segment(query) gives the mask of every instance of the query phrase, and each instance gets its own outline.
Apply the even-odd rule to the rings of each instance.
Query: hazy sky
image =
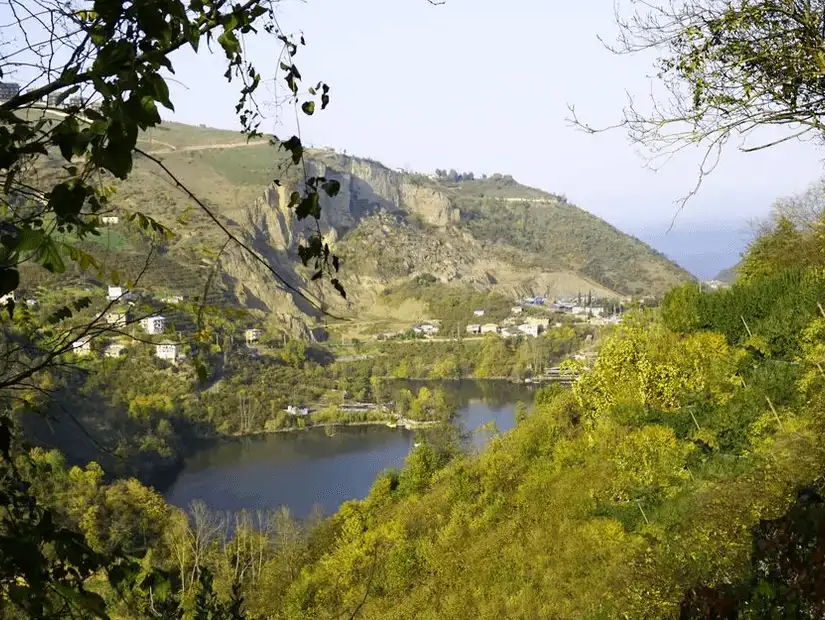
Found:
[[[603,48],[596,35],[614,36],[612,4],[606,0],[579,0],[565,3],[542,0],[448,0],[443,6],[432,6],[425,0],[283,0],[279,16],[284,31],[303,31],[308,46],[301,48],[295,61],[308,83],[324,79],[332,88],[329,109],[301,122],[304,141],[378,159],[388,165],[432,172],[436,167],[487,173],[509,173],[521,182],[565,195],[574,202],[624,229],[664,232],[674,213],[674,202],[694,185],[699,152],[673,162],[658,172],[647,170],[622,130],[593,137],[569,127],[567,104],[574,103],[581,117],[599,126],[618,121],[627,91],[643,97],[649,91],[650,57],[618,57]],[[741,154],[732,147],[721,164],[676,222],[675,230],[690,230],[703,221],[738,221],[764,214],[775,197],[799,191],[821,174],[822,156],[811,144],[793,143],[755,154]],[[222,58],[183,53],[174,62],[183,85],[172,86],[178,120],[224,127],[237,126],[232,114],[237,92],[222,79]],[[266,34],[246,40],[265,78],[273,76],[278,46]],[[264,129],[287,135],[294,128],[290,109],[279,127],[269,122]]]

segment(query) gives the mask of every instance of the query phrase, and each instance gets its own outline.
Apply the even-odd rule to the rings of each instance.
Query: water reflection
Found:
[[[174,505],[186,507],[195,499],[202,499],[215,511],[236,511],[242,509],[266,509],[286,505],[299,517],[307,516],[316,504],[327,514],[335,512],[344,500],[365,497],[378,474],[389,467],[401,467],[414,442],[415,432],[379,426],[337,427],[332,435],[322,428],[299,432],[275,434],[216,444],[206,447],[187,460],[183,469],[165,492],[167,500]],[[399,381],[387,386],[392,394],[405,387],[415,392],[424,385],[444,390],[446,399],[459,410],[455,421],[467,433],[493,421],[501,432],[513,427],[516,401],[531,401],[532,395],[526,387],[504,382],[481,382],[467,381],[441,382]],[[482,447],[489,434],[471,434],[470,440],[475,449]]]

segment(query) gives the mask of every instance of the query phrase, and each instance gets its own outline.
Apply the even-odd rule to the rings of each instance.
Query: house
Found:
[[[602,317],[606,313],[606,309],[603,307],[598,306],[594,306],[589,308],[589,311],[592,316]]]
[[[149,334],[161,334],[165,330],[166,324],[166,319],[162,316],[151,316],[142,319],[140,322],[142,328]]]
[[[30,299],[26,299],[26,305],[30,308],[35,308],[39,305],[38,304],[37,300],[33,298],[28,298]]]
[[[485,312],[483,309],[476,309],[478,310],[474,310],[474,316],[479,317],[480,317],[484,316]]]
[[[536,324],[530,323],[519,325],[517,329],[524,334],[533,337],[538,337],[540,330],[540,326]]]
[[[498,325],[494,323],[489,323],[481,326],[480,331],[481,334],[494,333],[498,333],[499,329]]]
[[[119,286],[108,286],[108,290],[107,297],[109,301],[114,301],[123,298],[128,294],[128,290],[123,287]]]
[[[262,334],[262,329],[251,328],[253,329],[245,329],[244,336],[246,344],[249,345],[258,341]]]
[[[180,350],[180,346],[177,344],[167,340],[166,340],[156,345],[155,356],[161,359],[173,362],[176,362],[179,356]]]
[[[511,314],[520,314],[524,311],[522,306],[514,306],[512,307],[511,308]]]
[[[122,352],[126,348],[123,344],[117,343],[110,343],[104,350],[104,356],[111,358],[116,358],[120,356]]]
[[[15,83],[7,82],[0,82],[0,101],[7,101],[15,97],[19,94],[21,89],[19,84]]]
[[[72,347],[75,354],[80,357],[89,355],[92,353],[91,344],[91,336],[85,336],[77,340],[72,343]]]
[[[582,306],[576,305],[571,308],[571,312],[575,315],[586,314],[587,310],[587,308]]]
[[[502,329],[500,333],[502,337],[507,338],[514,338],[519,337],[523,334],[518,327],[508,327]]]
[[[428,335],[432,335],[438,333],[439,327],[436,325],[426,323],[413,326],[414,333]]]
[[[123,312],[113,311],[106,314],[105,319],[108,324],[115,327],[125,327],[128,322],[128,314]]]
[[[164,303],[168,303],[171,304],[176,305],[183,302],[183,297],[178,295],[176,296],[172,296],[164,297],[160,300]]]
[[[105,215],[101,217],[101,223],[105,225],[113,225],[119,223],[119,216]]]
[[[480,334],[481,332],[481,325],[479,324],[468,324],[465,329],[467,333],[472,334]]]
[[[538,326],[541,330],[545,330],[549,329],[550,323],[550,319],[543,317],[529,317],[525,320],[525,324]]]
[[[307,416],[310,410],[306,407],[297,407],[292,405],[288,405],[286,410],[288,414],[292,415],[303,416]]]

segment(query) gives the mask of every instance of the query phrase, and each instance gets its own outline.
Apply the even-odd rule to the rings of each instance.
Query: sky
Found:
[[[677,201],[695,185],[700,152],[692,151],[654,172],[647,168],[622,130],[591,136],[568,125],[568,104],[574,104],[580,117],[593,125],[605,126],[619,121],[628,92],[642,98],[649,93],[653,56],[615,56],[596,37],[614,40],[613,3],[606,0],[549,1],[545,0],[449,0],[437,7],[424,0],[280,0],[277,11],[282,30],[306,37],[295,61],[308,84],[322,80],[331,86],[329,108],[300,122],[304,144],[331,147],[382,161],[385,165],[429,173],[437,168],[512,175],[522,183],[567,196],[571,202],[646,240],[669,255],[695,253],[705,247],[730,265],[744,245],[748,220],[765,215],[774,199],[801,191],[821,175],[823,153],[809,143],[792,142],[757,153],[743,154],[731,146],[717,169],[674,221]],[[184,122],[228,128],[239,127],[234,112],[238,88],[224,79],[223,54],[210,54],[185,50],[173,56],[177,80],[170,84],[176,112],[165,117]],[[283,95],[283,81],[273,82],[281,46],[268,34],[248,36],[243,42],[267,82],[261,94],[263,102],[274,100],[274,83]],[[295,132],[293,110],[284,108],[267,119],[262,128],[283,137]],[[705,233],[730,232],[725,238]]]

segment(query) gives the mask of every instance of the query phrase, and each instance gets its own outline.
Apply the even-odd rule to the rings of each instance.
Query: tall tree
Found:
[[[617,41],[607,47],[618,54],[655,52],[656,82],[649,106],[641,106],[632,98],[619,123],[613,126],[626,129],[634,142],[645,148],[653,163],[662,162],[688,145],[704,148],[695,194],[704,177],[713,170],[726,144],[734,137],[742,140],[741,150],[750,152],[768,148],[791,139],[823,136],[825,105],[821,90],[825,73],[825,14],[821,3],[808,0],[665,0],[651,2],[633,0],[616,6]],[[601,131],[580,120],[571,106],[573,123],[590,132]],[[769,126],[779,130],[780,137],[765,138],[761,130]]]

